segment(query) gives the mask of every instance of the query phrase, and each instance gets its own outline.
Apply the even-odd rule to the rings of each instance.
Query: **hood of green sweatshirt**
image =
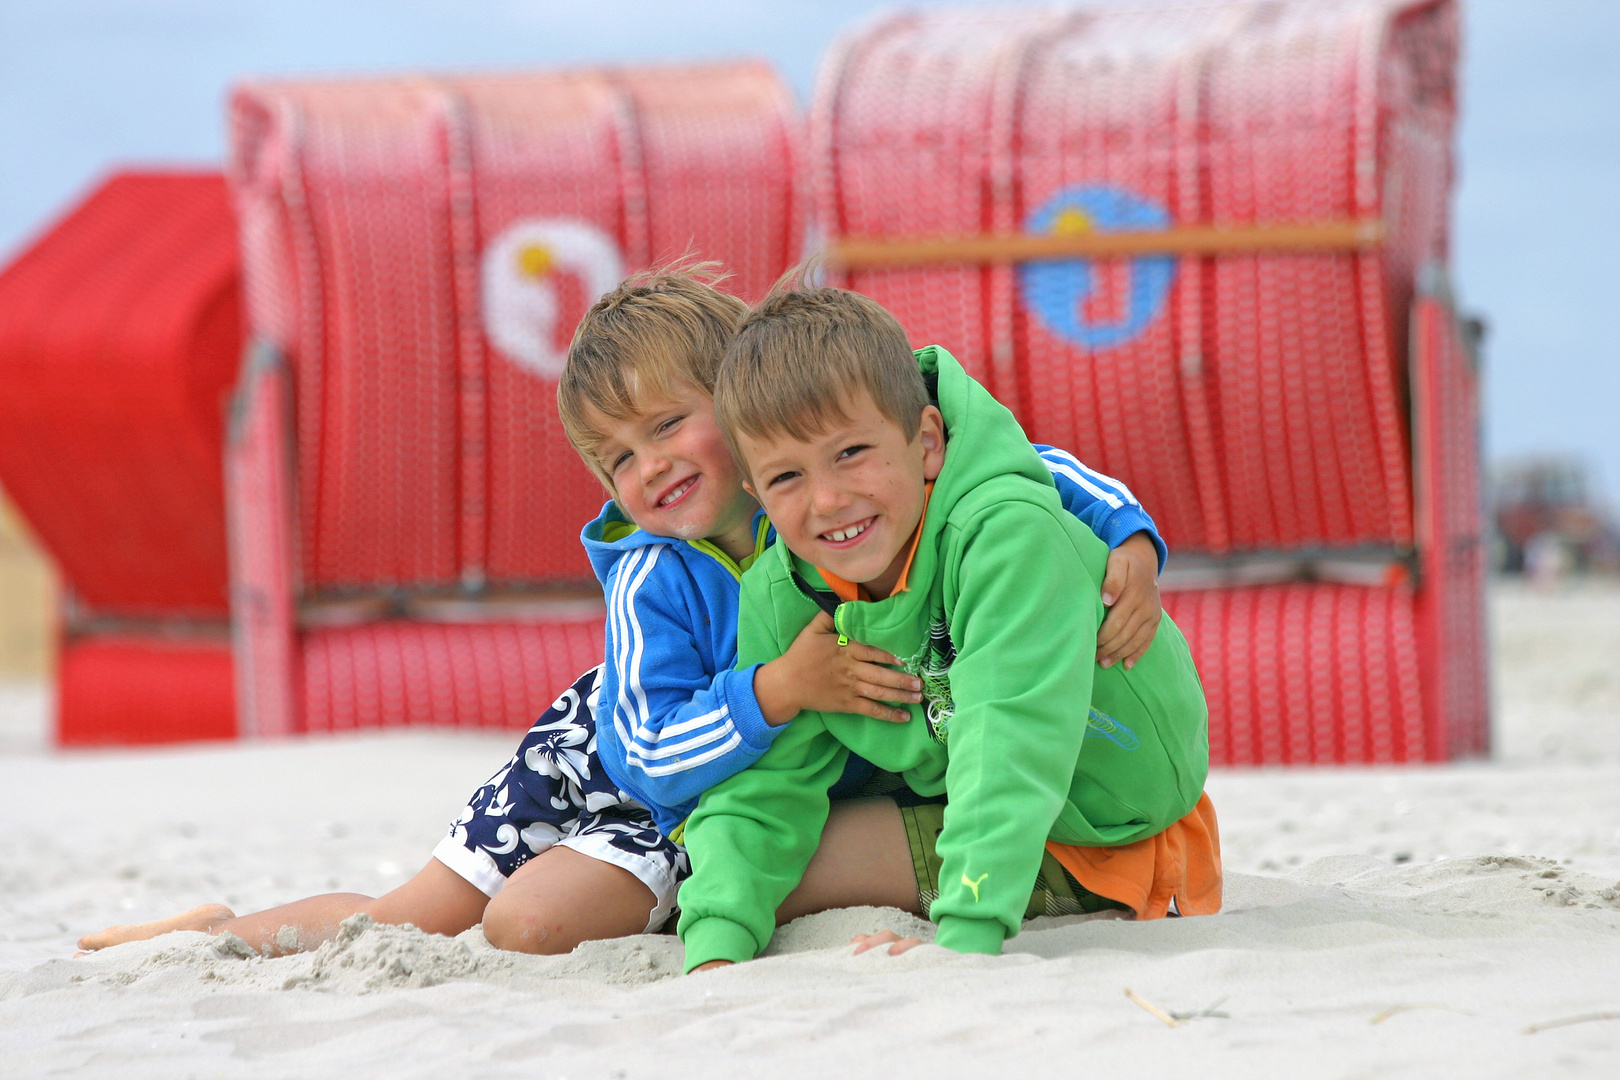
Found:
[[[948,423],[945,463],[936,481],[933,498],[948,508],[962,496],[993,477],[1017,473],[1047,487],[1054,487],[1050,473],[1011,412],[974,379],[950,353],[937,345],[915,351],[918,365]]]

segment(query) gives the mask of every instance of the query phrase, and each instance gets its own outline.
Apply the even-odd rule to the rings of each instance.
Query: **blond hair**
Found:
[[[621,421],[641,413],[644,403],[668,397],[675,382],[685,382],[712,396],[719,362],[747,309],[745,302],[716,288],[726,276],[717,263],[683,261],[634,274],[591,306],[575,330],[557,392],[559,413],[566,435],[588,465],[611,490],[612,480],[595,455],[607,436],[594,425],[598,416]]]
[[[893,315],[869,297],[833,287],[801,288],[790,284],[778,287],[744,318],[727,352],[713,392],[717,419],[736,459],[746,467],[735,440],[739,433],[755,439],[783,435],[805,442],[847,419],[845,404],[852,393],[865,390],[883,416],[899,424],[908,442],[916,436],[929,394],[903,329]]]

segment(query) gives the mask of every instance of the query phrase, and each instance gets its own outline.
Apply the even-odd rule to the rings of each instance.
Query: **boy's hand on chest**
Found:
[[[774,725],[785,723],[801,711],[854,714],[897,723],[910,720],[910,711],[894,705],[921,703],[923,686],[920,679],[896,668],[900,661],[886,651],[851,640],[839,646],[840,635],[830,615],[819,611],[813,620],[800,632],[784,655],[762,666],[755,676],[755,695],[768,722]]]

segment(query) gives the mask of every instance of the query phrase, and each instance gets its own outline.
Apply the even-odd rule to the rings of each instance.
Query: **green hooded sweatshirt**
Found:
[[[901,725],[848,714],[805,712],[796,717],[760,761],[705,793],[684,829],[694,875],[681,887],[679,924],[689,969],[709,960],[750,960],[769,944],[778,905],[800,881],[830,812],[828,793],[852,752],[902,777],[916,793],[949,795],[937,851],[943,860],[939,895],[930,908],[939,944],[959,951],[995,954],[1019,928],[1048,839],[1081,846],[1120,846],[1157,834],[1191,811],[1203,790],[1208,764],[1207,709],[1185,638],[1166,616],[1149,650],[1131,670],[1094,664],[1107,546],[1063,508],[1048,472],[1012,415],[941,348],[927,347],[916,354],[944,417],[948,441],[905,590],[883,600],[839,603],[834,620],[842,634],[898,655],[925,683],[925,699]],[[820,608],[793,577],[822,589],[818,571],[778,543],[744,575],[739,623],[739,667],[780,657]]]

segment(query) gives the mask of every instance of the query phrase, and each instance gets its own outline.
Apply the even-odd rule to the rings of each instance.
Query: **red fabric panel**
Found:
[[[627,270],[690,253],[719,261],[736,275],[726,286],[745,296],[760,297],[794,258],[799,220],[793,202],[796,157],[789,99],[778,79],[761,65],[718,68],[626,70],[607,80],[575,76],[575,93],[591,95],[590,109],[575,104],[539,79],[462,81],[473,162],[471,188],[476,206],[484,281],[495,271],[487,262],[501,235],[534,219],[588,221],[616,240]],[[467,562],[493,583],[592,577],[576,535],[606,495],[567,443],[556,414],[555,373],[538,373],[497,347],[487,349],[487,401],[479,415],[485,426],[487,463],[479,473],[488,490],[486,508],[465,530]],[[593,298],[581,274],[553,273],[563,305],[553,326],[553,349],[559,363],[578,317]],[[565,119],[572,125],[591,119],[595,127],[563,142],[556,134]]]
[[[1131,193],[1166,210],[1165,225],[1206,220],[1197,185],[1183,190],[1184,157],[1198,153],[1198,128],[1187,132],[1182,110],[1198,99],[1187,70],[1209,37],[1208,17],[1198,14],[1129,10],[1101,19],[1069,19],[1053,37],[1030,46],[1021,76],[1016,170],[1019,232],[1031,213],[1072,188],[1098,185]],[[1219,500],[1219,487],[1201,494],[1195,481],[1220,482],[1217,475],[1195,469],[1186,393],[1206,392],[1200,383],[1207,362],[1177,312],[1189,287],[1196,298],[1196,283],[1189,279],[1167,298],[1164,312],[1130,340],[1116,345],[1087,346],[1066,340],[1025,303],[1018,303],[1016,346],[1026,425],[1035,439],[1073,449],[1083,462],[1129,482],[1175,548],[1219,548],[1199,499]],[[1080,303],[1083,317],[1097,324],[1124,320],[1131,310],[1132,265],[1116,260],[1092,264],[1092,294]],[[1133,54],[1131,63],[1115,62],[1123,49]]]
[[[567,443],[557,414],[555,374],[544,376],[487,344],[476,305],[464,319],[477,361],[463,388],[478,386],[476,401],[464,388],[463,437],[462,563],[482,579],[517,581],[591,576],[577,533],[604,501],[602,488]],[[611,84],[590,77],[527,77],[468,81],[458,86],[469,153],[468,190],[478,235],[468,237],[463,255],[478,272],[507,274],[518,268],[485,267],[479,253],[523,221],[577,221],[593,227],[623,250],[628,241],[623,187],[632,146],[621,96]],[[547,276],[560,300],[548,343],[552,357],[561,357],[573,325],[594,297],[581,274],[559,270]]]
[[[234,738],[236,734],[232,661],[229,644],[131,636],[78,638],[65,644],[59,662],[57,741],[66,746],[123,745]]]
[[[1410,585],[1375,587],[1329,583],[1300,583],[1166,592],[1165,608],[1188,639],[1203,682],[1210,711],[1211,763],[1222,765],[1276,765],[1417,762],[1428,759],[1420,681],[1420,659],[1415,632],[1415,599]]]
[[[523,729],[583,672],[603,662],[603,620],[600,614],[545,624],[438,624],[396,621],[310,631],[304,639],[304,686],[306,731],[331,731],[364,728],[415,726]]]
[[[225,393],[236,371],[241,348],[236,233],[223,181],[217,174],[131,174],[116,175],[45,233],[0,274],[0,445],[0,480],[59,565],[78,598],[91,610],[122,615],[221,616],[227,609],[224,512],[220,458]]]
[[[817,226],[831,235],[850,237],[917,237],[973,235],[991,227],[1007,185],[993,186],[989,173],[1001,150],[987,130],[1002,98],[997,75],[1015,65],[1027,40],[1054,22],[1049,13],[1004,9],[944,15],[898,15],[836,45],[823,65],[811,125],[811,172]],[[875,269],[843,275],[843,284],[872,296],[897,316],[915,345],[935,343],[946,345],[971,373],[1013,406],[1011,368],[998,381],[985,299],[997,271],[975,266],[926,268]]]
[[[1479,378],[1445,297],[1424,295],[1413,310],[1413,387],[1419,496],[1417,517],[1422,587],[1418,597],[1418,638],[1424,661],[1424,692],[1428,756],[1432,761],[1482,756],[1489,752],[1488,660],[1485,632],[1485,558],[1479,465]]]
[[[1372,317],[1364,309],[1357,256],[1291,254],[1217,259],[1211,276],[1210,379],[1224,455],[1234,548],[1408,540],[1409,493],[1401,434],[1392,424],[1395,383],[1380,300]],[[1310,11],[1296,4],[1254,33],[1238,34],[1206,71],[1205,162],[1210,219],[1218,225],[1340,219],[1377,213],[1376,200],[1364,204],[1355,185],[1361,103],[1374,89],[1359,85],[1363,22],[1383,15],[1371,7]],[[1394,470],[1395,486],[1388,488],[1386,464]]]
[[[792,95],[772,69],[762,62],[709,68],[629,68],[617,74],[634,114],[642,177],[639,182],[646,199],[647,257],[657,263],[688,253],[719,260],[733,275],[725,287],[750,302],[758,301],[800,254],[803,213],[798,188],[801,159],[799,121]],[[627,243],[626,253],[635,265],[634,246]]]
[[[456,343],[442,95],[426,84],[401,82],[384,92],[361,83],[237,92],[233,104],[236,143],[232,174],[244,215],[244,265],[252,333],[271,337],[291,358],[296,379],[296,467],[302,574],[308,587],[443,583],[456,581]],[[274,314],[261,311],[264,300],[273,302]]]

